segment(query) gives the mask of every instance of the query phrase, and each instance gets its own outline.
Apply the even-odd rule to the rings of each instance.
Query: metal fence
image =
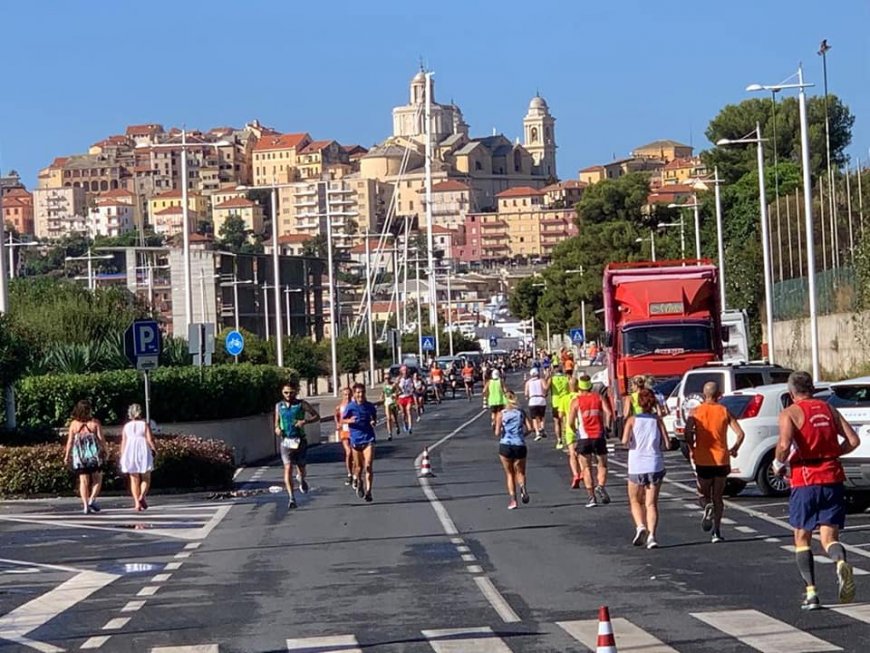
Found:
[[[858,296],[857,289],[857,279],[854,269],[845,267],[834,270],[824,270],[816,274],[817,309],[819,314],[827,314],[854,311]],[[809,295],[807,277],[802,277],[782,281],[774,284],[773,289],[774,319],[779,321],[809,316]]]

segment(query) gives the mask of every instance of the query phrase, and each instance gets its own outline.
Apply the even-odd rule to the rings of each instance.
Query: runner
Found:
[[[642,413],[638,399],[639,392],[645,388],[645,377],[641,375],[633,377],[630,381],[630,392],[623,397],[622,416],[626,419],[629,415]]]
[[[456,398],[457,383],[458,377],[458,372],[455,361],[452,361],[448,370],[447,377],[448,383],[451,389],[452,393],[452,399]]]
[[[611,500],[606,488],[608,467],[607,463],[606,426],[611,422],[612,416],[608,403],[602,401],[601,396],[593,391],[593,385],[589,376],[584,374],[577,380],[578,396],[571,402],[567,425],[573,425],[577,435],[575,448],[580,459],[582,478],[588,495],[587,508],[591,508],[601,504],[609,504]],[[593,483],[593,455],[597,464],[597,483]]]
[[[531,430],[531,424],[525,413],[517,407],[517,396],[512,391],[505,391],[504,396],[507,406],[502,415],[496,435],[499,439],[499,457],[505,473],[507,490],[510,498],[507,510],[512,510],[518,508],[516,498],[518,490],[522,503],[526,504],[530,501],[526,485],[526,469],[527,447],[525,441],[525,433]]]
[[[666,417],[670,412],[667,406],[666,397],[662,393],[655,390],[656,378],[648,374],[644,376],[644,387],[650,389],[654,394],[658,403],[657,410],[660,417]]]
[[[309,403],[298,399],[298,384],[293,381],[282,386],[282,400],[275,405],[275,435],[281,438],[280,451],[284,469],[284,480],[288,495],[288,509],[297,508],[293,490],[293,466],[297,465],[299,486],[302,493],[307,493],[309,488],[306,478],[306,465],[307,441],[304,429],[306,424],[320,423],[320,415]]]
[[[387,439],[391,442],[393,435],[393,427],[395,427],[396,436],[399,435],[398,407],[397,398],[399,391],[396,383],[389,378],[387,378],[382,389],[382,398],[385,409],[385,421],[387,432]]]
[[[839,532],[845,525],[846,508],[843,485],[845,474],[839,458],[858,447],[861,441],[848,422],[827,402],[813,398],[814,390],[812,377],[806,372],[798,371],[791,373],[788,380],[789,391],[794,403],[782,411],[779,418],[779,439],[775,453],[774,470],[782,474],[787,462],[791,463],[791,493],[789,501],[789,522],[794,529],[796,563],[806,586],[806,596],[801,607],[807,611],[821,608],[815,585],[813,554],[811,548],[813,530],[819,527],[821,543],[829,558],[835,562],[840,604],[854,601],[855,587],[852,568],[846,560],[846,552],[839,540]]]
[[[430,371],[430,380],[434,387],[434,393],[436,402],[440,404],[443,397],[444,371],[440,368],[436,362],[432,364]]]
[[[568,391],[568,378],[563,372],[560,364],[554,361],[552,368],[552,375],[546,379],[546,389],[550,395],[553,414],[554,430],[557,439],[555,447],[560,450],[564,447],[563,438],[563,416],[559,408],[562,402],[564,396]],[[542,439],[547,434],[541,434],[536,440]]]
[[[544,421],[546,413],[546,395],[545,382],[539,378],[539,373],[537,368],[533,368],[530,373],[529,379],[525,382],[524,394],[528,401],[529,414],[534,428],[535,438],[537,440],[541,439],[544,428]]]
[[[485,382],[482,394],[484,398],[484,409],[489,408],[491,415],[491,426],[494,434],[498,436],[501,431],[502,412],[506,404],[506,393],[507,389],[497,370],[493,370],[489,379]]]
[[[576,433],[572,422],[569,418],[564,425],[564,437],[565,449],[572,478],[570,486],[571,489],[578,489],[582,480],[580,463],[577,450]],[[569,391],[563,398],[563,414],[569,415],[572,403],[577,396],[578,382],[574,377],[569,380]]]
[[[356,490],[356,479],[353,474],[353,456],[352,449],[350,445],[350,435],[348,426],[342,422],[342,416],[345,408],[352,399],[352,391],[350,387],[344,387],[341,391],[340,403],[336,405],[334,412],[335,430],[336,438],[341,444],[343,449],[347,476],[346,475],[345,485],[353,485]]]
[[[398,405],[402,412],[403,425],[406,434],[412,434],[413,428],[412,407],[416,407],[416,402],[414,394],[414,383],[409,373],[409,369],[403,365],[400,369],[400,376],[397,383],[399,392],[398,401]]]
[[[627,416],[621,442],[629,449],[628,460],[628,492],[632,515],[636,526],[636,532],[632,542],[636,546],[642,546],[645,542],[648,549],[657,548],[656,536],[658,521],[658,500],[660,489],[665,473],[663,452],[668,448],[668,436],[662,420],[656,413],[656,399],[651,391],[644,389],[639,391],[637,399],[642,412]]]
[[[102,487],[102,466],[106,456],[106,442],[103,436],[100,421],[94,418],[90,401],[84,399],[77,402],[72,412],[72,419],[69,427],[64,457],[65,464],[71,464],[73,470],[78,476],[79,491],[83,506],[83,514],[101,512],[96,500]]]
[[[413,376],[413,383],[415,403],[417,412],[416,421],[420,421],[425,410],[424,406],[426,395],[426,385],[420,373],[416,371]]]
[[[712,381],[704,384],[702,392],[704,400],[687,419],[685,429],[685,438],[695,467],[698,490],[704,512],[701,524],[704,531],[712,531],[712,543],[718,543],[724,541],[721,532],[721,522],[724,511],[724,495],[727,478],[731,472],[730,457],[736,457],[745,437],[744,432],[736,418],[723,406],[717,402],[721,394],[717,383]],[[737,439],[733,447],[728,448],[728,431],[729,427],[736,433]]]
[[[473,387],[474,385],[474,368],[468,360],[466,359],[461,372],[466,395],[468,401],[471,401],[474,393]]]
[[[353,450],[354,462],[354,474],[359,480],[356,488],[358,496],[368,502],[372,501],[374,447],[376,439],[374,428],[377,420],[377,411],[375,405],[367,401],[365,386],[360,383],[353,385],[353,400],[348,403],[342,415],[342,422],[349,426],[350,436],[350,443]]]

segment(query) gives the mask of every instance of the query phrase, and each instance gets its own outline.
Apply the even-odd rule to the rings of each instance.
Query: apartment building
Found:
[[[34,236],[39,239],[58,239],[74,233],[87,233],[87,213],[86,192],[82,186],[66,186],[58,188],[38,188],[33,191]]]
[[[23,235],[32,235],[34,231],[34,217],[33,194],[22,188],[12,188],[7,190],[3,188],[2,199],[2,217],[5,225],[12,225],[14,230]]]

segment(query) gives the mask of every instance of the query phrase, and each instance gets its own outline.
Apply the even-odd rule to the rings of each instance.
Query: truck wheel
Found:
[[[780,497],[788,495],[790,486],[788,482],[784,476],[778,476],[774,474],[773,467],[774,451],[769,451],[763,458],[756,473],[755,479],[756,483],[763,495],[774,497]]]
[[[724,492],[726,496],[733,497],[738,495],[747,487],[747,482],[739,479],[728,478],[726,481],[725,491]]]

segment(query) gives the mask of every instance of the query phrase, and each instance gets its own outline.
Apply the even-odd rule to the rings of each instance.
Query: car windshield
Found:
[[[723,372],[713,371],[708,372],[695,372],[686,375],[683,387],[683,395],[688,396],[692,394],[698,394],[702,392],[704,384],[710,381],[716,382],[721,390],[724,389],[724,376]]]
[[[670,396],[673,392],[678,384],[679,384],[680,378],[673,378],[661,381],[653,386],[653,391],[666,397]]]
[[[830,404],[837,408],[859,408],[870,407],[870,385],[838,385],[830,388],[832,394],[827,399]]]
[[[688,352],[709,352],[713,350],[710,326],[700,325],[664,325],[662,326],[648,326],[631,328],[626,330],[623,335],[623,353],[627,355],[670,354]]]

